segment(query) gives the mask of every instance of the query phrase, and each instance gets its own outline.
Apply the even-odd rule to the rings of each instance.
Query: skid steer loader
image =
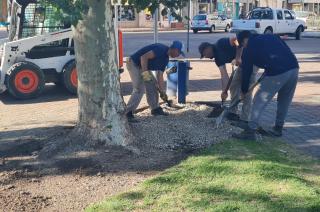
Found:
[[[71,93],[76,94],[77,90],[77,74],[74,47],[74,43],[72,37],[72,32],[68,23],[62,23],[55,18],[54,10],[53,6],[40,4],[38,0],[8,0],[8,4],[10,8],[9,14],[10,24],[8,30],[9,34],[8,38],[0,40],[0,93],[8,90],[11,95],[19,99],[27,99],[39,96],[47,83],[51,82],[62,85]]]

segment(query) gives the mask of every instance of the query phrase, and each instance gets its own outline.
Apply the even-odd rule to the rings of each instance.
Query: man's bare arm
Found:
[[[241,63],[242,62],[241,59],[243,48],[244,47],[240,47],[236,37],[232,37],[234,38],[230,38],[230,45],[236,47],[236,55],[235,62],[234,66],[235,65],[239,66]]]
[[[242,62],[241,57],[242,57],[243,47],[237,47],[236,54],[236,59],[235,57],[236,64],[234,65],[239,66],[240,66]]]
[[[228,73],[227,72],[226,65],[222,65],[224,66],[220,66],[219,68],[221,76],[222,90],[223,91],[225,91],[226,88],[228,83],[229,77]]]
[[[155,57],[155,55],[153,51],[150,51],[141,56],[140,60],[142,72],[148,71],[148,62],[150,59],[154,59]]]

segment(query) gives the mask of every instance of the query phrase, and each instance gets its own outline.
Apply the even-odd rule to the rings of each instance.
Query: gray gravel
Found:
[[[135,115],[140,122],[132,124],[132,126],[134,131],[140,139],[140,142],[144,144],[155,148],[171,150],[198,149],[207,147],[213,144],[230,138],[233,133],[238,133],[240,129],[231,126],[228,122],[224,122],[219,129],[214,129],[215,119],[206,117],[212,109],[205,105],[187,104],[183,109],[177,110],[169,110],[169,108],[165,108],[165,111],[169,112],[170,116],[158,116],[156,117],[150,116],[150,110],[146,110]]]

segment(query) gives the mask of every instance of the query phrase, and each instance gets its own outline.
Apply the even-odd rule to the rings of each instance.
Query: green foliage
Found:
[[[92,206],[87,209],[88,212],[109,211],[246,211],[320,211],[320,179],[319,162],[302,155],[291,147],[280,141],[248,142],[227,141],[216,145],[198,155],[190,157],[178,165],[169,169],[152,179],[148,180],[132,190],[112,197],[101,203]]]
[[[42,4],[51,3],[55,8],[57,16],[58,17],[65,22],[68,22],[74,25],[76,24],[78,20],[82,19],[83,15],[88,11],[88,5],[87,0],[41,0]],[[161,14],[166,15],[170,9],[170,14],[181,22],[182,18],[177,11],[182,8],[186,6],[188,0],[151,0],[153,1],[145,0],[120,0],[121,4],[126,4],[133,5],[136,9],[139,12],[145,9],[149,9],[153,13],[160,4],[164,5],[165,8],[161,11]],[[118,1],[113,0],[115,4]]]
[[[74,25],[78,22],[78,20],[82,19],[82,15],[87,13],[88,8],[88,4],[87,6],[86,0],[41,0],[42,3],[45,4],[49,3],[55,8],[56,16],[57,17],[61,19],[64,23],[70,23]]]
[[[176,11],[186,6],[188,2],[188,0],[143,0],[128,0],[128,3],[136,8],[138,12],[147,8],[153,13],[159,5],[160,4],[164,5],[165,8],[160,12],[163,14],[168,13],[168,10],[170,10],[171,15],[175,17],[176,18],[181,19],[181,16]]]

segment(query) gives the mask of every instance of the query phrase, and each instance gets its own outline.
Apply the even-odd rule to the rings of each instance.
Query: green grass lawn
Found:
[[[279,141],[250,142],[238,141],[226,141],[211,148],[197,155],[191,157],[177,165],[163,172],[158,176],[146,181],[131,191],[114,196],[100,203],[89,207],[86,211],[278,211],[320,211],[320,163],[299,153],[289,146]]]

